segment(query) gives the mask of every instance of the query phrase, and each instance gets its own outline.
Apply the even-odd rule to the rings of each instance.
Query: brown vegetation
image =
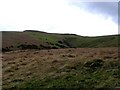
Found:
[[[84,63],[87,61],[95,59],[103,59],[104,61],[111,60],[117,60],[118,58],[118,48],[74,48],[70,48],[68,49],[63,49],[39,50],[38,51],[32,50],[26,50],[14,51],[3,53],[2,64],[3,62],[3,87],[13,87],[18,84],[25,81],[36,77],[43,78],[46,76],[53,76],[54,78],[58,76],[68,74],[65,72],[70,72],[68,71],[60,71],[66,68],[69,68],[74,69],[76,65],[83,63]]]

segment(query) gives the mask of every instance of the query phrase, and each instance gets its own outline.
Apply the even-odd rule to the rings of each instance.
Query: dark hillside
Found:
[[[95,47],[99,48],[100,47],[118,47],[118,41],[119,35],[100,36],[98,37],[86,37],[73,34],[65,34],[49,33],[38,31],[30,30],[26,30],[22,32],[5,31],[2,32],[2,39],[3,43],[2,48],[3,46],[2,50],[5,51],[15,50],[28,49],[49,49],[54,48],[52,49],[63,48],[85,48],[89,47],[87,48]]]

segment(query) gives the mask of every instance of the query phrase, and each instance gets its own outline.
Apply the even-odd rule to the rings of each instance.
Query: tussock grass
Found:
[[[5,89],[26,90],[34,90],[50,88],[68,88],[66,89],[75,88],[88,89],[109,88],[116,88],[120,87],[120,62],[117,54],[118,50],[117,48],[79,48],[73,49],[75,48],[70,48],[68,49],[61,49],[55,50],[54,49],[47,51],[49,50],[34,51],[30,50],[22,52],[14,52],[4,53],[3,56],[3,90]],[[103,52],[104,54],[100,53]]]

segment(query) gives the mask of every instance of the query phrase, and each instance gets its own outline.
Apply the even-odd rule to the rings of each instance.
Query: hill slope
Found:
[[[106,90],[119,90],[120,86],[120,63],[118,55],[118,48],[70,48],[68,49],[61,49],[41,50],[29,50],[17,51],[7,52],[3,53],[2,57],[2,84],[3,90],[45,90],[48,88],[51,90],[56,90],[56,88],[64,88],[68,90],[72,90],[71,88],[79,90],[99,90],[99,88],[109,88]],[[102,89],[105,90],[107,89]]]
[[[3,40],[2,47],[3,47],[2,50],[5,51],[17,50],[30,49],[49,49],[53,48],[51,49],[62,48],[77,48],[94,47],[118,47],[118,41],[119,35],[102,36],[96,37],[86,37],[80,36],[73,34],[61,34],[49,33],[37,31],[29,30],[28,30],[21,32],[7,31],[3,31],[2,34],[2,42]]]

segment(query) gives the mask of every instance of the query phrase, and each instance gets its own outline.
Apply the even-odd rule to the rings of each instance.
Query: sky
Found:
[[[118,16],[119,18],[118,11],[118,0],[0,0],[0,31],[15,31],[34,30],[38,30],[51,33],[67,33],[80,35],[85,36],[96,36],[109,35],[118,34]]]

